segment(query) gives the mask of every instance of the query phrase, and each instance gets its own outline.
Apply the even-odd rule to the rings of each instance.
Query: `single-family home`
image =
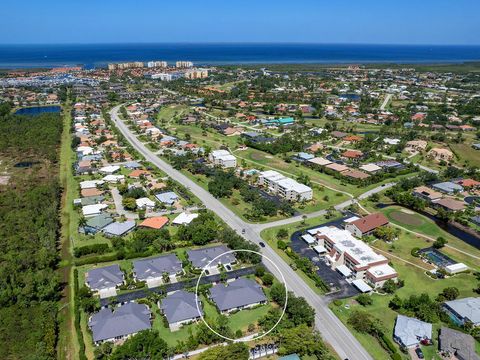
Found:
[[[168,217],[164,216],[155,216],[157,217],[152,217],[146,218],[143,222],[138,225],[141,227],[145,227],[158,230],[164,227],[169,221]]]
[[[180,200],[179,199],[178,195],[171,191],[166,191],[168,192],[157,193],[155,196],[160,202],[169,205],[173,205],[176,201]]]
[[[231,252],[227,254],[227,252],[231,251],[229,248],[223,245],[208,247],[199,249],[187,250],[187,253],[189,260],[195,268],[200,269],[205,269],[210,272],[215,272],[215,271],[219,265],[224,265],[224,266],[232,264],[236,262],[235,254]]]
[[[427,156],[432,159],[436,161],[445,161],[447,162],[452,160],[453,158],[453,154],[450,150],[442,148],[433,148],[428,152]]]
[[[188,292],[183,290],[179,290],[167,296],[159,302],[159,308],[166,318],[171,331],[176,331],[180,329],[182,325],[197,321],[200,317],[199,309],[203,316],[203,312],[201,302],[196,303],[196,295],[192,292]]]
[[[190,224],[193,220],[199,216],[199,214],[195,213],[191,213],[181,212],[172,222],[172,224],[177,225],[186,225]]]
[[[102,232],[103,232],[105,236],[110,237],[120,237],[125,235],[132,231],[136,226],[136,224],[134,220],[126,220],[128,221],[120,222],[113,222],[103,228]]]
[[[95,268],[86,272],[85,275],[85,283],[91,290],[100,294],[100,297],[108,297],[116,295],[116,287],[122,285],[124,282],[124,275],[117,263],[112,265],[103,267]]]
[[[145,281],[149,288],[158,286],[166,282],[173,283],[177,281],[176,276],[183,273],[182,263],[174,253],[157,257],[138,260],[133,262],[133,273],[136,281]]]
[[[480,360],[480,356],[475,352],[475,339],[470,335],[457,330],[452,329],[445,327],[441,327],[438,339],[439,344],[438,348],[443,357],[448,359],[469,360]]]
[[[420,186],[413,189],[413,195],[417,197],[428,201],[431,202],[441,199],[443,195],[439,192],[425,186]]]
[[[107,209],[109,205],[105,204],[93,204],[91,205],[87,205],[82,207],[82,213],[84,217],[89,217],[98,215],[103,212],[103,210]]]
[[[428,144],[427,141],[421,140],[411,140],[413,141],[408,141],[405,146],[405,151],[409,152],[410,153],[426,151],[424,150],[426,149]]]
[[[464,191],[464,187],[460,185],[453,182],[447,181],[448,182],[443,182],[434,184],[433,183],[432,188],[438,191],[448,194],[453,194],[455,193]]]
[[[130,302],[119,306],[113,310],[109,308],[103,308],[99,311],[91,316],[89,320],[88,325],[91,330],[94,343],[98,345],[104,342],[117,342],[125,339],[143,330],[151,329],[151,313],[147,305],[134,302]]]
[[[469,297],[445,302],[443,308],[453,321],[455,323],[460,326],[461,326],[467,322],[471,323],[474,326],[480,326],[480,297]]]
[[[447,197],[438,200],[432,203],[433,206],[437,208],[442,208],[447,211],[450,212],[462,211],[465,209],[466,205],[463,201],[456,200],[452,198]]]
[[[96,215],[86,218],[85,224],[79,227],[79,232],[86,234],[95,234],[114,222],[113,218],[109,214],[103,213],[99,213],[101,214]]]
[[[262,288],[259,284],[252,280],[245,278],[240,278],[226,284],[220,283],[213,286],[210,290],[210,297],[221,313],[228,313],[235,311],[253,307],[258,305],[265,304],[267,300]]]
[[[155,207],[155,202],[147,197],[143,197],[135,200],[136,204],[138,209],[142,209],[151,210]]]
[[[397,315],[394,331],[394,338],[397,343],[402,347],[407,348],[416,347],[423,340],[430,342],[432,338],[432,324],[421,321],[420,320],[402,315]]]

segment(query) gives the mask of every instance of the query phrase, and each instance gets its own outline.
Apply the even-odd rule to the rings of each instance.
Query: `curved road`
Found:
[[[373,360],[368,353],[350,332],[328,307],[327,301],[314,292],[299,276],[273,249],[267,245],[260,251],[276,264],[285,277],[288,290],[292,291],[298,296],[303,296],[316,311],[315,320],[315,325],[325,339],[336,351],[342,359],[359,360]],[[202,201],[207,208],[213,211],[226,223],[239,234],[245,229],[244,238],[257,244],[262,241],[258,229],[251,224],[245,222],[199,185],[175,169],[169,164],[159,158],[148,149],[129,129],[118,116],[119,105],[110,110],[111,117],[117,127],[134,148],[145,157],[147,161],[151,162],[175,180],[187,187]],[[266,262],[266,266],[277,278],[281,278],[277,270]]]

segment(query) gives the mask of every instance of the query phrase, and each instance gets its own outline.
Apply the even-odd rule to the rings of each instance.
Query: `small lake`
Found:
[[[30,107],[18,109],[15,113],[17,115],[39,115],[43,113],[59,113],[61,110],[61,106],[55,105],[51,106],[44,106]]]

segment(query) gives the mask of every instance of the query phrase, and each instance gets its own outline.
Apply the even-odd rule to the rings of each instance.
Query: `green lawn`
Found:
[[[234,333],[238,330],[240,330],[244,333],[246,332],[249,324],[256,324],[258,320],[268,313],[272,306],[267,304],[252,309],[248,309],[242,310],[234,314],[228,316],[229,320],[230,327]]]
[[[463,253],[463,252],[479,257],[480,257],[480,250],[477,249],[443,230],[430,219],[420,214],[416,213],[412,214],[421,223],[417,224],[406,224],[391,217],[393,213],[401,211],[406,209],[399,206],[392,206],[382,209],[375,209],[375,211],[381,211],[387,216],[392,223],[399,225],[410,230],[436,239],[437,237],[441,236],[448,240],[448,244],[454,248],[444,247],[441,251],[445,253],[457,261],[462,262],[473,268],[479,268],[479,261],[476,259]],[[410,250],[414,247],[424,247],[431,246],[433,243],[422,237],[417,236],[413,234],[409,234],[403,230],[405,240],[410,240],[407,245],[411,246]],[[464,252],[456,251],[454,249],[458,249]]]
[[[473,166],[480,167],[480,151],[472,148],[471,144],[462,143],[460,144],[449,144],[450,148],[457,158],[457,162],[461,165],[465,165],[467,162],[469,166]]]
[[[460,297],[476,296],[472,289],[475,282],[474,276],[470,274],[459,274],[451,278],[439,280],[432,279],[426,275],[419,269],[396,259],[391,259],[392,264],[398,273],[400,278],[405,281],[405,285],[395,293],[402,298],[415,294],[417,295],[424,292],[428,293],[433,299],[446,287],[457,287],[460,292]],[[330,307],[345,325],[349,315],[354,309],[359,309],[366,310],[374,316],[380,319],[386,330],[387,334],[392,334],[397,313],[389,308],[388,304],[393,295],[372,295],[373,304],[364,308],[352,299],[343,300],[341,306],[336,306],[332,303]],[[371,336],[357,333],[353,331],[358,340],[363,344],[375,359],[386,359],[379,344]],[[347,302],[350,306],[350,309],[345,309],[344,306]]]

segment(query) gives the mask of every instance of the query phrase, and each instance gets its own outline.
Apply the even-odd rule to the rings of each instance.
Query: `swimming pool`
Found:
[[[443,268],[450,265],[455,264],[456,262],[447,256],[436,249],[432,248],[427,248],[419,251],[419,252],[422,256],[426,258],[439,267]]]

